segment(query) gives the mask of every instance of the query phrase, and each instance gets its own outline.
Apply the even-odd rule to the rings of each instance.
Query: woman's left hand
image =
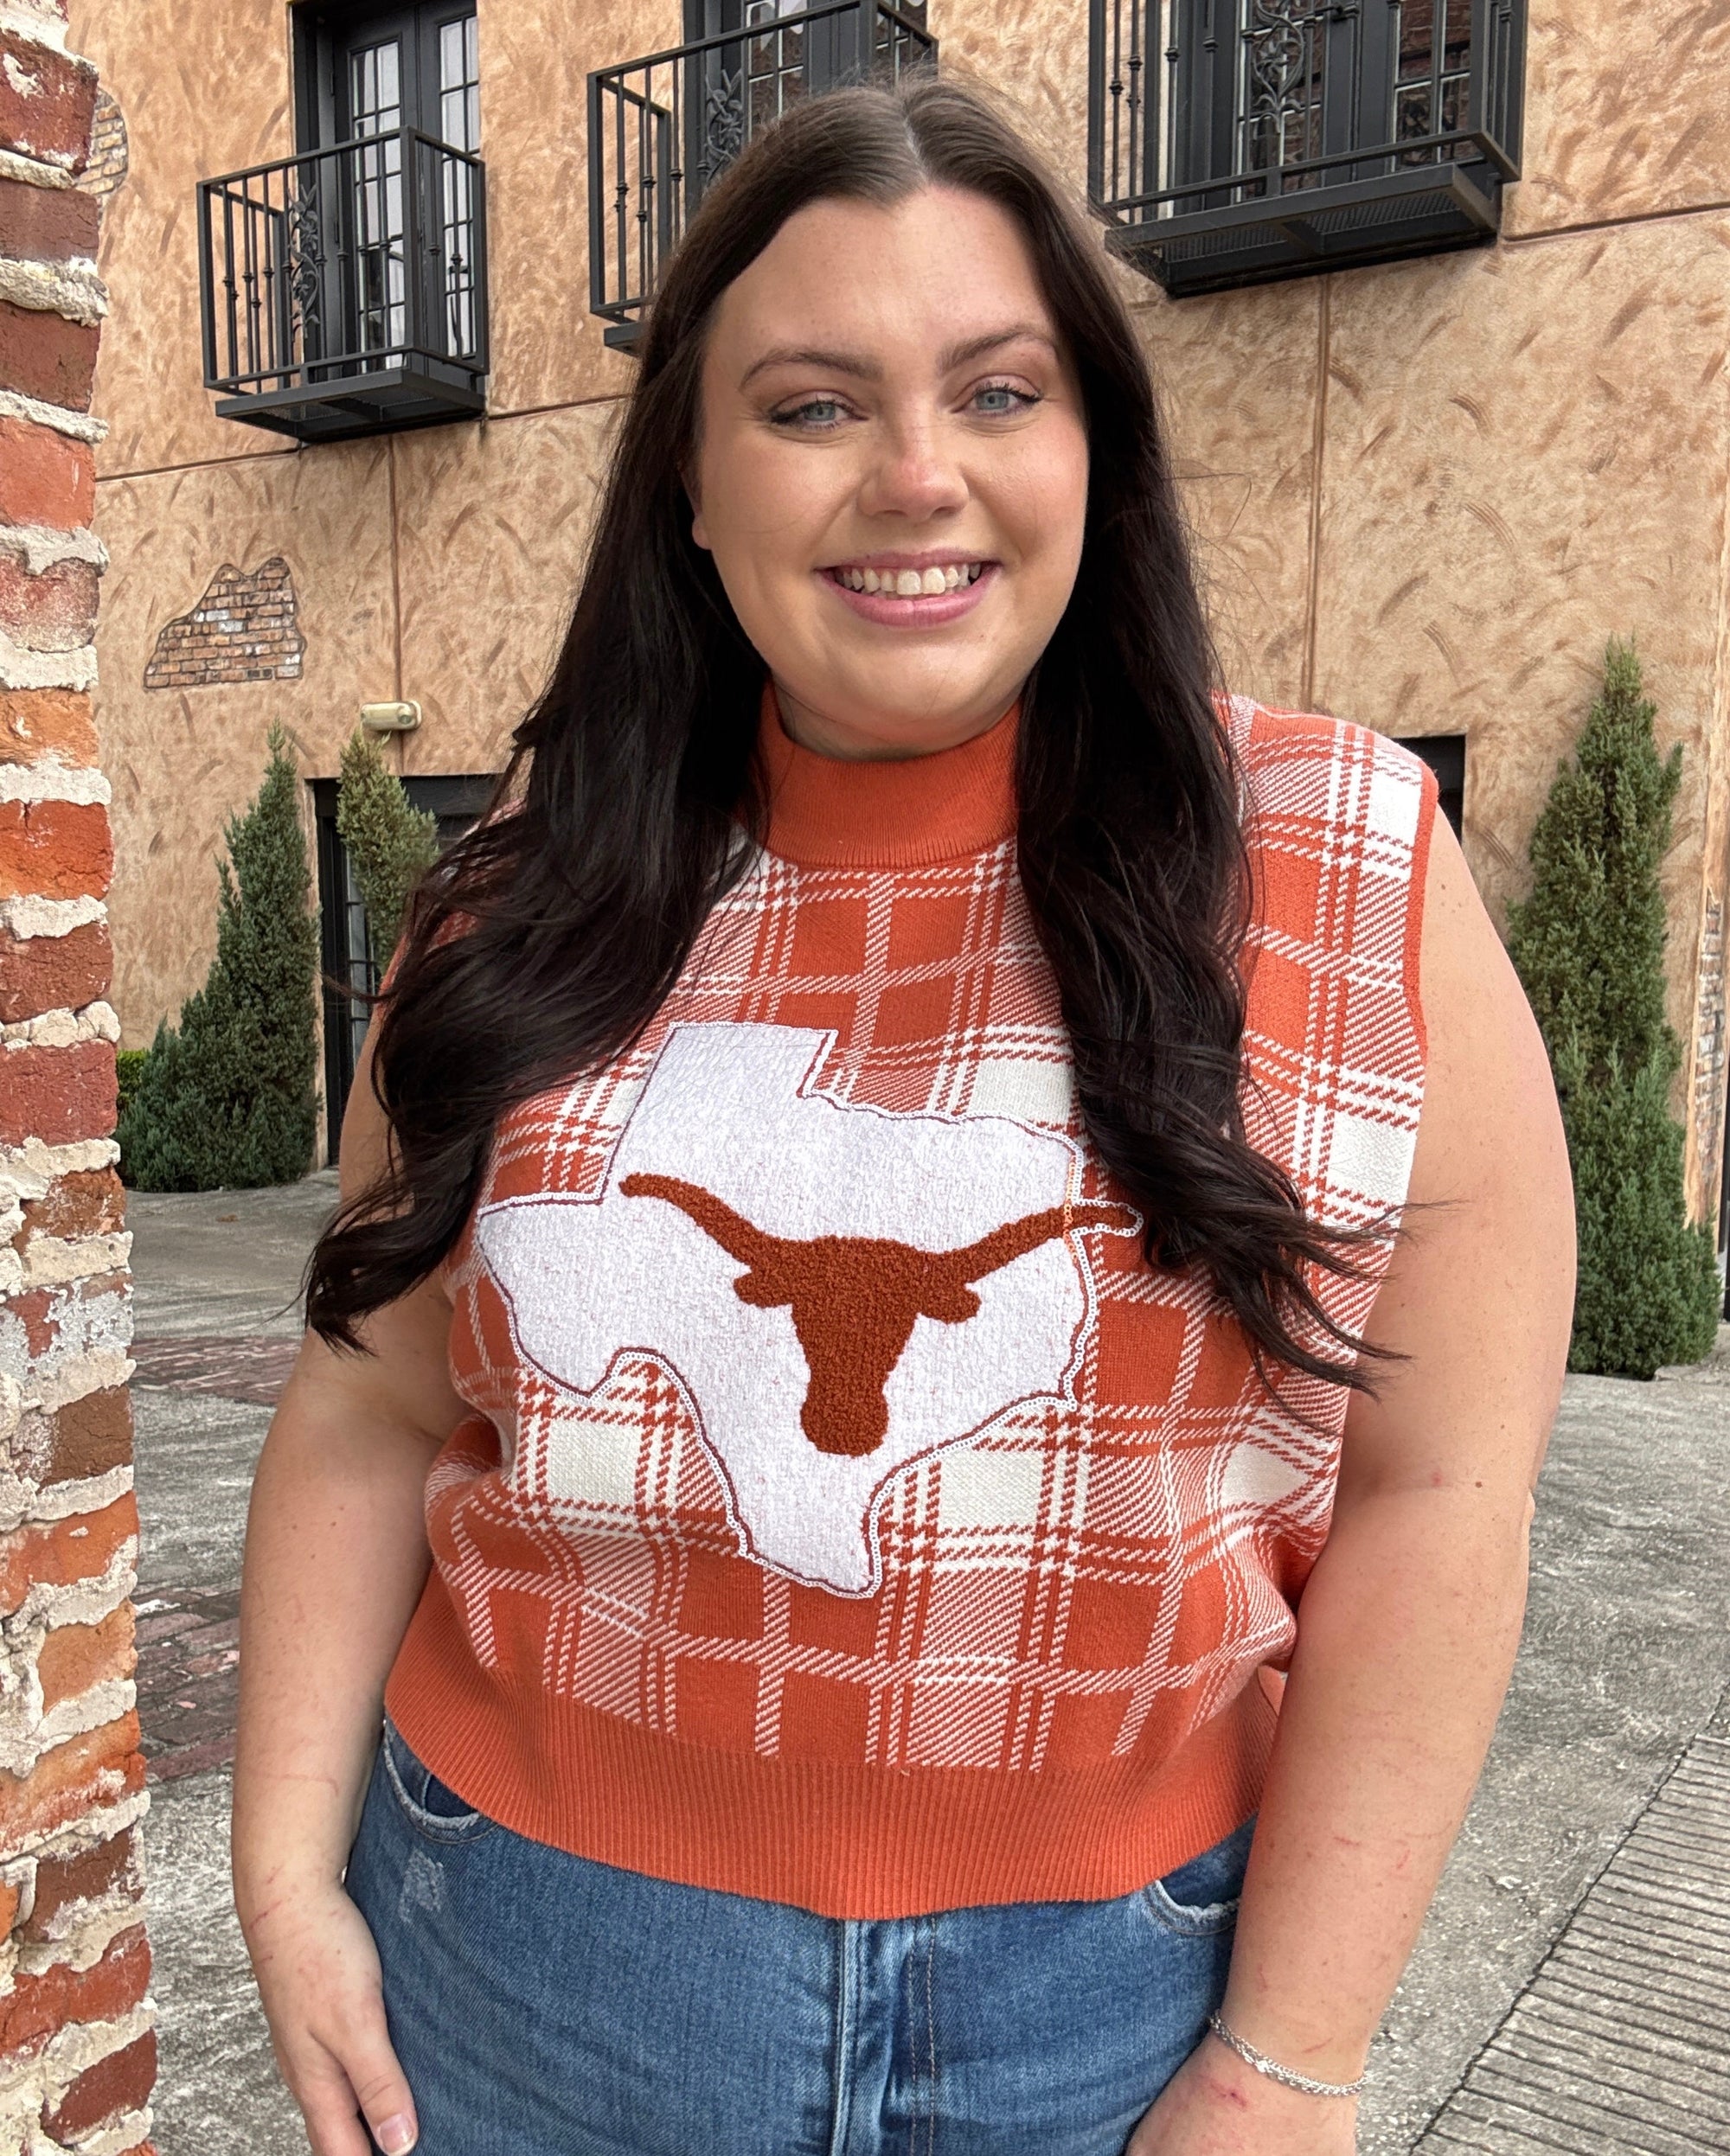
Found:
[[[1355,2156],[1355,2099],[1319,2097],[1289,2089],[1250,2068],[1217,2042],[1205,2038],[1137,2125],[1124,2156]]]

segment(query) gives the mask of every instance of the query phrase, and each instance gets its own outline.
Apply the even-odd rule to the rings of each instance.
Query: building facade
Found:
[[[900,66],[923,55],[1008,95],[1080,196],[1090,194],[1167,405],[1229,686],[1276,702],[1330,710],[1421,744],[1442,773],[1475,875],[1497,918],[1525,886],[1530,828],[1589,703],[1609,636],[1637,638],[1664,739],[1686,756],[1668,885],[1670,1012],[1688,1052],[1679,1093],[1695,1213],[1718,1213],[1726,1099],[1723,931],[1727,829],[1727,346],[1730,346],[1730,20],[1695,0],[1620,10],[1598,0],[1370,0],[1348,10],[1260,0],[930,0],[918,8],[768,0],[460,0],[384,10],[252,0],[72,0],[74,35],[109,89],[86,183],[102,196],[102,273],[128,299],[103,338],[97,524],[112,558],[101,616],[99,725],[114,790],[116,995],[127,1045],[144,1045],[208,968],[223,821],[256,790],[270,718],[287,722],[308,781],[308,833],[319,833],[329,957],[343,963],[349,909],[330,826],[339,749],[364,704],[413,702],[420,718],[388,752],[419,798],[457,825],[547,672],[580,564],[644,283],[698,176],[781,98],[868,49]]]

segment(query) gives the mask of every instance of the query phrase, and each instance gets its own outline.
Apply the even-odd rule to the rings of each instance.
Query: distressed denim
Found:
[[[1117,1899],[977,1905],[894,1920],[836,1920],[781,1903],[661,1880],[529,1840],[464,1806],[387,1723],[348,1871],[349,1890],[369,1923],[381,1957],[388,2018],[422,2123],[419,2156],[1120,2156],[1137,2121],[1191,2049],[1222,1994],[1253,1822],[1164,1878]]]

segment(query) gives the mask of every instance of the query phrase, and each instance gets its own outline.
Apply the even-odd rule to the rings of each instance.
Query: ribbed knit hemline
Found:
[[[387,1686],[386,1708],[412,1749],[460,1798],[517,1833],[586,1858],[664,1879],[784,1903],[832,1917],[892,1918],[979,1903],[1117,1897],[1172,1871],[1231,1833],[1257,1809],[1277,1713],[1261,1684],[1253,1681],[1174,1756],[1153,1767],[1130,1757],[1086,1769],[1026,1772],[946,1768],[896,1769],[718,1751],[652,1732],[612,1714],[496,1678],[477,1664],[437,1573],[429,1581]]]

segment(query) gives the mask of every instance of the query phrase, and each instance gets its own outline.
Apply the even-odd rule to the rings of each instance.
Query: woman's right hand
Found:
[[[305,1891],[286,1890],[244,1923],[246,1940],[266,2012],[279,2071],[302,2110],[314,2156],[373,2156],[374,2143],[388,2156],[401,2156],[415,2145],[418,2128],[411,2090],[388,2035],[380,1962],[372,1935],[358,1908],[340,1885],[327,1884]]]

